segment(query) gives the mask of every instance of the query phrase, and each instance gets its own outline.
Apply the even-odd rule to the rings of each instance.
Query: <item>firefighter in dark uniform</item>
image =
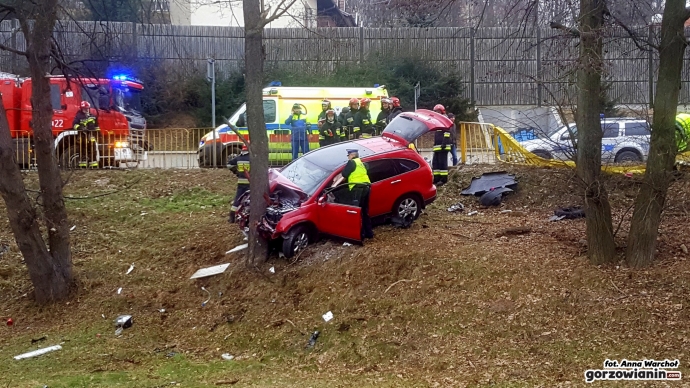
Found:
[[[240,199],[250,188],[250,157],[248,147],[245,143],[241,151],[240,155],[239,155],[228,162],[228,168],[237,175],[237,190],[230,210],[229,223],[235,223],[235,215],[240,203]]]
[[[342,126],[338,120],[336,120],[335,113],[333,109],[327,111],[325,120],[322,123],[319,130],[319,142],[321,147],[337,143],[340,139],[341,131]]]
[[[358,201],[359,206],[361,209],[362,222],[361,235],[361,240],[374,237],[371,220],[368,213],[369,206],[370,180],[366,167],[359,157],[357,149],[348,149],[347,152],[348,161],[341,175],[348,181],[351,198]]]
[[[97,140],[96,135],[99,130],[98,119],[90,114],[90,103],[86,101],[82,101],[80,105],[80,109],[75,116],[73,123],[73,129],[78,131],[77,145],[80,158],[78,165],[81,168],[98,168],[97,151]]]
[[[333,109],[329,100],[323,100],[322,103],[322,112],[320,112],[317,121],[321,122],[323,120],[325,121],[328,110],[329,110]]]
[[[433,157],[432,161],[433,177],[434,184],[441,185],[447,183],[448,177],[448,153],[451,148],[451,137],[450,128],[436,131],[434,136]]]
[[[450,151],[451,153],[453,166],[457,165],[458,160],[457,151],[457,141],[458,143],[457,127],[455,123],[455,116],[451,113],[447,113],[445,108],[442,104],[438,104],[433,108],[434,112],[441,114],[447,117],[452,121],[453,121],[453,125],[450,130],[451,138],[451,147]]]
[[[360,107],[360,101],[356,98],[352,98],[349,102],[349,112],[345,114],[344,118],[343,127],[346,128],[346,138],[342,140],[350,139],[358,137],[359,133],[355,133],[354,127],[354,123],[355,117],[358,112]]]
[[[355,138],[368,138],[372,137],[375,133],[375,128],[372,122],[371,116],[369,108],[371,101],[369,98],[363,98],[360,103],[360,108],[355,116],[354,121],[354,126],[353,130],[355,134]]]
[[[389,123],[396,117],[401,113],[403,112],[399,98],[395,97],[391,97],[390,99],[391,103],[391,111],[387,119],[387,123]]]
[[[348,139],[348,132],[346,116],[350,112],[350,108],[349,107],[346,107],[342,108],[341,112],[338,116],[338,121],[341,125],[341,129],[339,135],[339,141],[344,141]]]
[[[381,104],[382,108],[377,117],[376,122],[376,135],[381,135],[388,123],[388,117],[390,114],[391,104],[391,100],[387,98],[381,98]]]

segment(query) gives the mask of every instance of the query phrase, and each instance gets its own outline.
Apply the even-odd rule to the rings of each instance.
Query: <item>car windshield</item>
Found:
[[[281,175],[288,179],[308,195],[311,196],[317,189],[322,182],[333,172],[323,168],[311,162],[306,158],[302,157],[288,165],[280,171]]]
[[[113,87],[113,104],[118,107],[124,110],[128,111],[132,111],[141,112],[141,91],[136,89],[131,88],[124,86],[118,87]]]

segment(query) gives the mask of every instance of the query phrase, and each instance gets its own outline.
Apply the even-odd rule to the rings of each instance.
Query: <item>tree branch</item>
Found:
[[[552,21],[551,23],[550,21],[550,27],[554,29],[559,29],[564,31],[576,37],[580,37],[581,35],[580,31],[577,29],[572,27],[568,27],[560,23]]]
[[[28,54],[26,52],[15,49],[10,47],[3,44],[0,44],[0,50],[4,50],[15,54],[21,55],[28,58]]]
[[[285,5],[286,0],[282,0],[280,4],[277,5],[276,10],[270,17],[266,18],[262,21],[262,27],[264,27],[273,21],[274,21],[285,14],[289,8],[293,6],[298,0],[290,0],[289,4]],[[267,12],[264,10],[262,10],[262,13]],[[283,6],[282,10],[281,10],[280,6]]]

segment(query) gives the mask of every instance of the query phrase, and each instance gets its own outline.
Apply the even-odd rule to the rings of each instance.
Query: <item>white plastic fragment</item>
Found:
[[[243,244],[238,246],[226,252],[226,254],[228,254],[240,251],[245,249],[248,248],[248,244]]]
[[[478,211],[473,211],[469,213],[466,215],[471,216],[479,213],[478,212]]]
[[[228,268],[230,264],[228,263],[211,267],[203,268],[194,273],[190,278],[191,279],[201,278],[220,274],[224,272]]]
[[[122,287],[120,287],[119,289],[118,287],[117,293],[118,295],[121,294],[122,290]]]
[[[347,242],[344,242],[343,245],[345,247],[352,246],[352,244]]]
[[[235,357],[227,353],[225,353],[220,356],[225,360],[233,360],[234,358]]]
[[[70,231],[74,231],[76,229],[76,225],[75,225],[71,227],[70,230]]]
[[[131,264],[131,265],[128,270],[127,269],[126,275],[130,274],[133,270],[134,268],[134,264]]]
[[[565,216],[559,216],[553,215],[555,216],[551,216],[548,220],[551,222],[559,221],[565,218]]]
[[[327,322],[333,319],[333,313],[330,311],[329,311],[323,315],[322,316],[322,317],[326,323]]]
[[[34,357],[54,351],[62,349],[63,348],[59,345],[56,345],[48,347],[29,352],[19,355],[14,357],[15,360],[18,360],[30,358]]]
[[[273,267],[272,266],[269,270],[270,273],[275,273],[275,268]]]

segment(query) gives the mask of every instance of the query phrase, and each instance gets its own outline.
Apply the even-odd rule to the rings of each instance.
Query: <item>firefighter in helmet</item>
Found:
[[[381,98],[381,110],[378,115],[376,121],[376,134],[379,135],[383,132],[388,123],[387,119],[391,112],[392,102],[389,98]]]
[[[247,144],[243,144],[240,155],[228,161],[227,167],[237,175],[237,187],[235,196],[230,211],[229,220],[230,224],[235,222],[235,214],[240,204],[240,198],[250,189],[250,159],[249,150]]]
[[[352,98],[349,102],[349,112],[345,115],[343,124],[347,129],[347,135],[345,140],[353,138],[357,138],[359,135],[359,130],[355,131],[354,121],[356,116],[359,111],[360,107],[360,101],[356,98]]]
[[[96,136],[100,130],[97,118],[90,113],[91,104],[86,101],[82,101],[80,105],[80,109],[75,116],[73,123],[73,129],[79,132],[77,143],[80,159],[78,165],[81,168],[98,168],[98,163],[97,140]]]
[[[458,138],[457,127],[455,123],[455,116],[451,113],[447,113],[445,108],[442,104],[438,104],[434,107],[434,111],[447,117],[452,121],[453,121],[453,125],[450,129],[451,139],[451,145],[450,154],[451,152],[453,166],[457,165],[458,161],[457,150],[457,144]]]
[[[369,109],[371,101],[369,98],[365,98],[360,101],[360,108],[355,116],[354,121],[354,126],[355,138],[369,138],[375,135],[375,128],[372,122],[370,111]]]
[[[433,180],[434,184],[441,185],[447,183],[448,177],[448,153],[451,148],[451,137],[450,128],[445,128],[442,130],[437,130],[434,135],[433,158],[432,157]]]
[[[319,130],[319,142],[321,147],[337,143],[340,139],[341,130],[341,126],[340,122],[336,118],[335,112],[333,109],[329,109],[326,113],[326,117],[324,121],[323,121]]]
[[[330,101],[326,99],[325,98],[322,102],[322,110],[319,114],[317,121],[322,122],[326,120],[327,111],[333,109]]]
[[[391,97],[390,100],[391,101],[390,105],[391,105],[389,117],[388,115],[387,119],[387,123],[389,123],[396,117],[401,113],[403,112],[401,105],[400,99],[396,97]]]

